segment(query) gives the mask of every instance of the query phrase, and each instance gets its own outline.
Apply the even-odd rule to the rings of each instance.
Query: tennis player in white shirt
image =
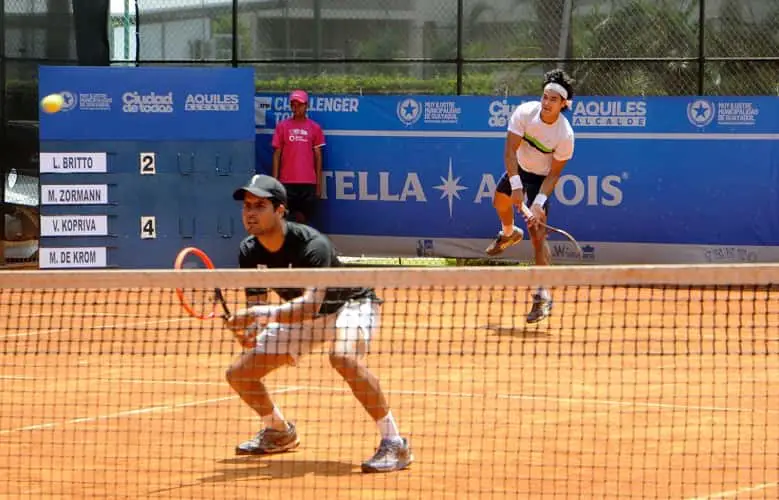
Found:
[[[562,112],[572,107],[573,81],[563,70],[555,69],[545,74],[541,100],[524,103],[516,108],[509,121],[504,154],[505,172],[497,184],[493,204],[503,227],[485,252],[491,256],[499,255],[507,248],[520,242],[524,236],[523,230],[514,225],[514,208],[521,209],[522,204],[528,204],[531,216],[526,218],[532,244],[535,250],[535,265],[551,265],[551,256],[546,239],[546,230],[537,223],[546,222],[550,197],[567,162],[572,158],[574,150],[574,132],[569,122]],[[552,307],[552,299],[548,290],[541,286],[532,294],[533,305],[526,318],[528,323],[535,323],[549,317]]]

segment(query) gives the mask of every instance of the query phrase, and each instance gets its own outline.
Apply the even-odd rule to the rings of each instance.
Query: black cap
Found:
[[[276,178],[266,175],[257,174],[252,177],[248,184],[236,190],[233,194],[234,200],[243,200],[246,192],[250,193],[261,198],[276,200],[286,206],[287,202],[287,194],[285,188]]]

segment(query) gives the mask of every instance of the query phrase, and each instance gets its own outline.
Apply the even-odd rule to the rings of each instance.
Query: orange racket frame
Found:
[[[213,308],[211,312],[207,314],[200,313],[192,307],[187,300],[183,289],[176,288],[176,293],[180,303],[186,312],[191,316],[198,319],[205,320],[220,317],[224,319],[231,315],[223,294],[220,288],[214,288],[214,297]],[[184,263],[187,257],[191,255],[200,259],[205,265],[207,269],[215,269],[214,264],[205,252],[196,247],[186,247],[179,252],[175,260],[174,268],[178,270],[183,270]],[[217,305],[221,305],[223,315],[217,315]]]

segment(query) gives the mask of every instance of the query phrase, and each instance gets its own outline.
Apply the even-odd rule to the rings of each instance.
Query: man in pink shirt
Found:
[[[308,223],[314,214],[316,203],[321,193],[322,148],[325,144],[324,134],[320,126],[314,121],[307,117],[308,95],[304,90],[295,90],[289,96],[293,117],[277,123],[271,144],[274,149],[272,174],[286,187],[291,220],[301,223]]]

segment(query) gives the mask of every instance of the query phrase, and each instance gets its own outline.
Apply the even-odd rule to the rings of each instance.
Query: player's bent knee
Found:
[[[511,207],[512,203],[510,197],[502,193],[496,192],[493,198],[493,207],[498,210],[505,210]]]
[[[234,387],[240,385],[248,380],[254,381],[262,375],[242,364],[237,364],[227,368],[225,375],[227,382]]]
[[[227,381],[230,386],[234,387],[238,385],[243,381],[245,377],[242,373],[242,371],[240,367],[233,365],[227,369],[225,373],[225,377]]]
[[[353,356],[349,354],[339,353],[331,353],[329,356],[329,360],[332,367],[342,375],[355,373],[359,365],[358,360]]]
[[[256,383],[262,379],[277,368],[286,364],[291,364],[295,361],[289,354],[266,354],[252,353],[245,356],[238,362],[229,367],[225,372],[225,376],[229,384],[233,387],[239,386],[246,382]]]

